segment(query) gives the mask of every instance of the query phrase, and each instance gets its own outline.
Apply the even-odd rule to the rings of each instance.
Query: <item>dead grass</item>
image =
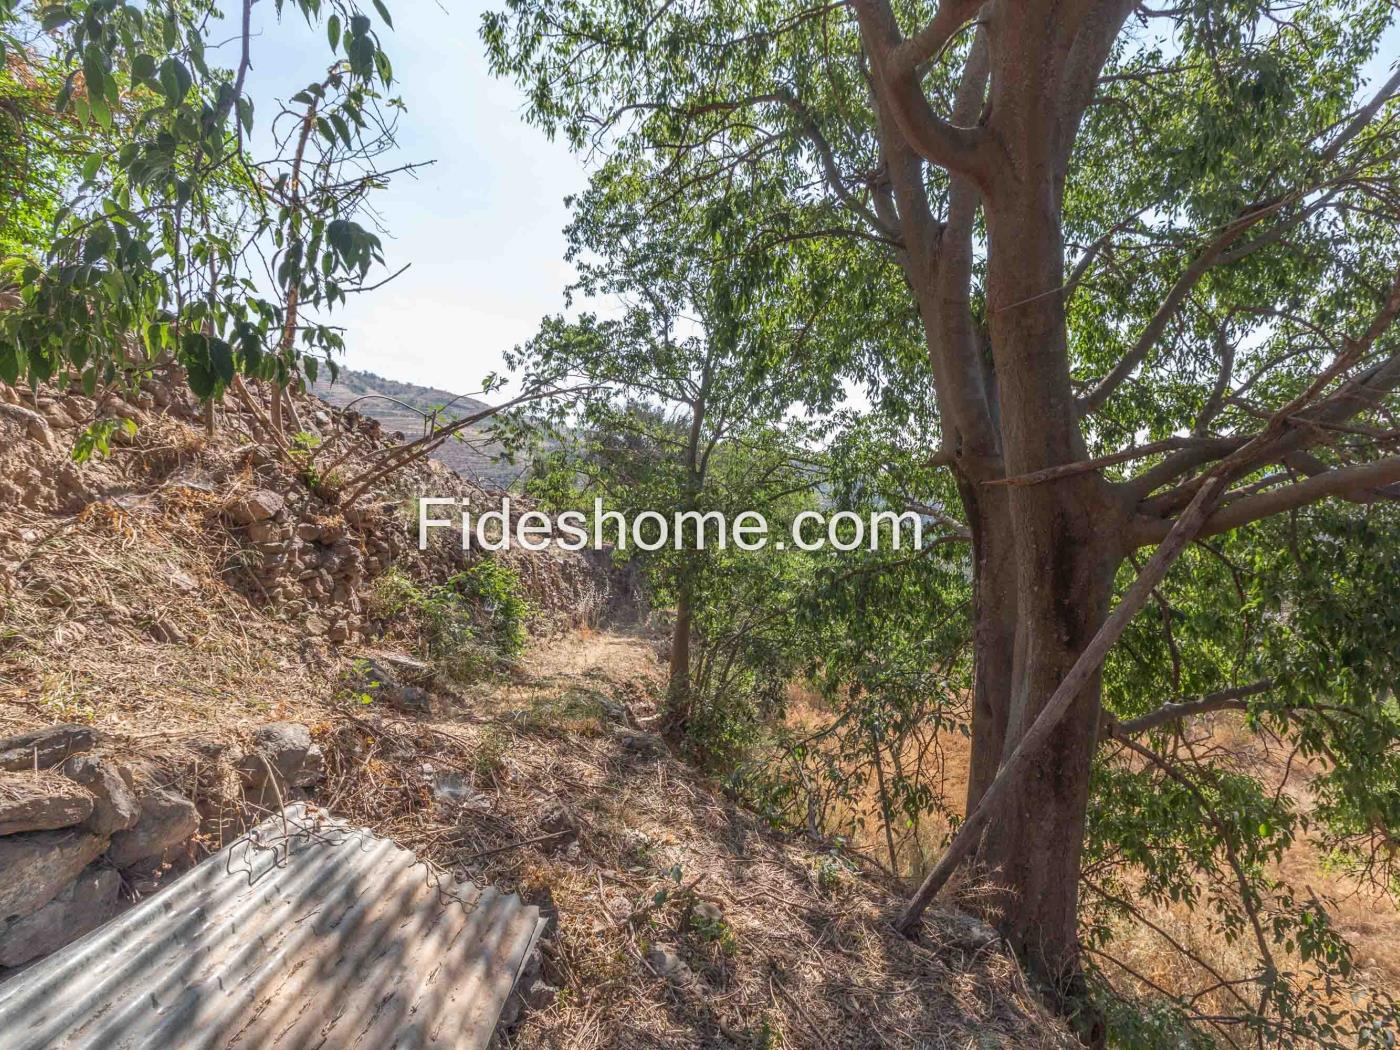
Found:
[[[1132,901],[1144,922],[1120,922],[1110,950],[1114,962],[1103,960],[1110,976],[1126,991],[1149,998],[1164,992],[1185,998],[1195,997],[1203,988],[1258,973],[1259,961],[1248,938],[1231,943],[1205,917],[1182,904],[1158,905],[1148,901]],[[1352,947],[1356,969],[1344,985],[1330,990],[1319,981],[1310,990],[1336,1009],[1356,1008],[1374,990],[1400,997],[1400,909],[1393,898],[1329,866],[1312,841],[1300,835],[1274,872],[1300,895],[1317,898]],[[1287,792],[1304,810],[1313,802],[1309,783],[1322,770],[1299,759],[1282,742],[1248,731],[1239,716],[1220,714],[1200,721],[1193,727],[1201,748],[1215,751],[1238,770],[1257,777],[1272,790]],[[874,857],[887,857],[878,795],[872,782],[854,799],[832,809],[833,826],[852,833],[854,847]],[[918,829],[902,829],[896,846],[900,872],[913,884],[940,854],[948,825],[935,815]],[[968,742],[958,733],[938,734],[941,793],[951,811],[962,814],[969,764]],[[809,733],[831,717],[818,696],[798,686],[789,692],[789,725]],[[1233,1016],[1254,1008],[1258,1002],[1242,1000],[1227,989],[1202,995],[1197,1004],[1202,1012]],[[1301,961],[1274,947],[1280,964],[1302,974],[1308,971]],[[911,742],[904,758],[908,764],[931,745],[927,740]]]
[[[961,944],[957,927],[936,926],[926,944],[914,944],[895,934],[886,919],[899,891],[840,854],[775,835],[647,737],[638,738],[625,724],[645,721],[660,690],[661,669],[647,639],[587,633],[538,647],[523,663],[532,672],[482,690],[454,715],[426,723],[358,716],[331,741],[343,794],[331,793],[330,806],[367,820],[455,874],[512,889],[556,912],[560,933],[549,968],[563,990],[554,1007],[529,1017],[509,1045],[524,1047],[1044,1047],[1072,1045],[1060,1027],[1042,1014],[1012,961],[997,951]],[[645,954],[655,944],[681,954],[696,976],[682,988],[653,973]],[[691,908],[701,900],[718,905],[724,918],[718,927],[691,921]],[[564,836],[538,841],[563,823]]]
[[[338,680],[350,657],[303,639],[295,625],[257,610],[224,583],[220,567],[234,546],[219,527],[213,496],[197,488],[169,487],[149,499],[91,510],[52,529],[26,528],[0,620],[0,733],[71,719],[103,728],[109,749],[141,758],[142,769],[204,800],[226,800],[231,835],[253,814],[215,752],[266,720],[289,718],[307,723],[328,753],[329,779],[316,797],[331,810],[387,834],[452,873],[516,890],[554,913],[559,931],[549,955],[549,975],[562,989],[555,1005],[527,1017],[508,1045],[523,1047],[826,1047],[1035,1048],[1072,1046],[1062,1029],[1042,1012],[1011,959],[937,925],[922,945],[898,937],[886,922],[899,890],[844,855],[774,835],[635,726],[646,724],[662,686],[652,638],[585,631],[534,643],[515,674],[475,686],[433,718],[409,719],[339,695]],[[694,982],[678,987],[655,973],[645,958],[652,945],[664,945],[687,960]],[[722,909],[720,924],[696,924],[690,910],[703,899]]]

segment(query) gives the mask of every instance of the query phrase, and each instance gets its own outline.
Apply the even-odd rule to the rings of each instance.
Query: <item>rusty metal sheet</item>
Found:
[[[55,1050],[59,1048],[287,1048],[486,1048],[510,993],[535,947],[543,925],[538,911],[513,896],[449,880],[392,842],[297,803],[117,918],[0,985],[0,1045],[9,1050]]]

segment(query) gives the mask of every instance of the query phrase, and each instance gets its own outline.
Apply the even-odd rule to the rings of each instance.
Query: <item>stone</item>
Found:
[[[321,527],[317,524],[310,522],[301,522],[295,528],[295,534],[297,538],[303,541],[314,541],[320,538],[321,534]]]
[[[107,839],[84,829],[71,828],[63,830],[41,831],[0,837],[0,871],[5,875],[0,881],[0,922],[31,914],[50,901],[79,875],[108,845]]]
[[[676,985],[689,985],[694,979],[694,974],[686,962],[672,949],[659,945],[655,945],[648,950],[645,960],[654,972]]]
[[[667,747],[661,737],[655,734],[627,729],[619,729],[616,734],[620,744],[624,749],[643,758],[660,759],[668,753]]]
[[[151,787],[141,792],[137,799],[140,809],[139,819],[131,829],[118,832],[113,835],[108,853],[110,861],[119,868],[126,868],[138,862],[163,855],[167,849],[186,841],[195,835],[200,825],[200,816],[193,802],[171,789]]]
[[[0,835],[65,828],[83,822],[93,810],[93,797],[77,784],[50,773],[23,772],[0,776]]]
[[[135,796],[128,783],[129,775],[122,775],[125,771],[108,761],[93,755],[81,755],[68,759],[61,768],[62,775],[86,789],[92,797],[94,806],[84,825],[98,834],[105,835],[133,828],[139,820],[140,809]]]
[[[285,500],[277,493],[264,489],[257,489],[251,491],[227,506],[225,512],[229,518],[237,524],[248,525],[274,518],[285,509]]]
[[[47,955],[96,928],[116,915],[121,908],[120,891],[121,879],[116,869],[94,864],[82,871],[73,883],[32,914],[12,920],[0,928],[0,966],[11,967],[18,966]]]
[[[555,1003],[559,989],[545,981],[537,978],[530,983],[523,993],[523,999],[526,1006],[530,1009],[536,1011],[545,1010]]]
[[[930,916],[932,923],[941,939],[947,944],[971,952],[979,952],[999,942],[1000,936],[994,928],[980,919],[960,911],[949,910],[935,913]]]
[[[579,821],[577,815],[565,805],[561,803],[547,808],[539,818],[538,825],[542,833],[563,836],[567,834],[577,835],[579,827]]]
[[[696,924],[713,926],[723,922],[723,912],[718,906],[709,901],[698,901],[691,910],[692,919]]]
[[[242,759],[237,768],[245,784],[255,788],[264,786],[274,777],[281,783],[296,787],[308,787],[324,777],[325,761],[321,748],[313,742],[306,726],[289,722],[275,722],[257,728],[252,734],[253,751]]]
[[[394,657],[384,654],[359,657],[355,663],[354,686],[362,690],[376,702],[407,713],[429,713],[432,709],[432,696],[419,685],[406,683],[398,670],[401,666],[420,681],[431,679],[431,668],[408,657]]]
[[[74,724],[63,724],[0,739],[0,770],[13,771],[50,768],[61,763],[72,755],[89,751],[95,746],[98,736],[90,727]]]
[[[267,520],[253,522],[247,526],[246,534],[250,541],[258,544],[273,543],[279,541],[282,537],[282,527],[275,522]]]

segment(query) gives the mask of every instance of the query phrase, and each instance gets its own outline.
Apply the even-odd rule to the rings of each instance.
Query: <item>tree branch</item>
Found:
[[[873,68],[876,91],[887,106],[902,136],[928,162],[971,178],[985,192],[990,180],[986,130],[982,127],[958,127],[935,114],[920,83],[919,70],[921,62],[937,52],[980,7],[982,0],[942,0],[933,19],[918,34],[906,41],[902,37],[889,0],[856,0],[855,5],[862,38]]]
[[[1241,497],[1223,505],[1207,519],[1200,531],[1201,538],[1217,535],[1267,517],[1306,506],[1332,496],[1346,496],[1400,482],[1400,454],[1354,466],[1329,470],[1297,483],[1267,492]],[[1132,528],[1129,542],[1131,547],[1144,546],[1160,540],[1172,527],[1171,520],[1141,518]]]
[[[1222,690],[1194,698],[1167,703],[1144,715],[1122,722],[1106,721],[1101,730],[1100,737],[1105,739],[1122,735],[1138,735],[1164,724],[1199,714],[1222,710],[1241,710],[1246,708],[1245,699],[1268,691],[1274,687],[1274,679],[1266,678],[1255,682]]]

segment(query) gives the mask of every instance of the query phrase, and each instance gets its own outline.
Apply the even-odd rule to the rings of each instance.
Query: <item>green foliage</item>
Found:
[[[488,558],[438,584],[420,584],[400,569],[392,569],[376,580],[367,608],[370,615],[390,625],[400,635],[415,641],[420,652],[434,663],[440,675],[463,686],[493,672],[518,656],[527,638],[528,604],[521,594],[518,576],[512,569]]]
[[[110,443],[113,435],[120,431],[128,436],[134,436],[138,429],[134,419],[98,419],[79,434],[72,451],[72,458],[79,463],[87,462],[94,457],[105,458],[110,452]]]
[[[12,50],[0,88],[14,114],[0,138],[0,151],[10,151],[17,135],[25,164],[4,171],[28,170],[20,206],[0,230],[0,283],[17,287],[21,302],[0,316],[0,380],[36,383],[75,376],[87,394],[112,383],[133,383],[158,363],[178,361],[199,398],[218,398],[238,374],[286,383],[315,375],[343,345],[339,332],[311,314],[342,303],[382,259],[379,239],[357,221],[366,193],[384,183],[372,160],[393,142],[383,111],[399,104],[380,94],[393,80],[372,19],[343,1],[295,0],[286,6],[309,19],[335,19],[327,76],[293,94],[287,110],[296,131],[275,128],[273,156],[253,158],[254,100],[242,90],[254,40],[244,26],[237,69],[218,69],[208,59],[209,33],[222,32],[208,0],[141,7],[104,0],[0,6],[0,39],[23,34],[35,44]],[[255,276],[268,260],[278,295],[260,295]]]

